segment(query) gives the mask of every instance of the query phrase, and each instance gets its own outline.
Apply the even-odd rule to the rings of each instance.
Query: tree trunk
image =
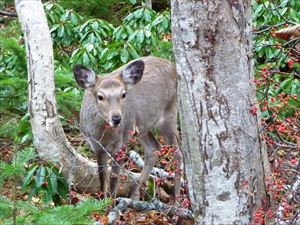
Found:
[[[62,167],[62,171],[66,178],[80,190],[90,191],[94,192],[98,191],[99,183],[97,176],[97,168],[96,163],[90,161],[79,154],[75,151],[67,140],[59,120],[57,110],[55,96],[54,76],[53,53],[52,42],[43,6],[40,0],[16,0],[15,3],[17,12],[24,34],[28,63],[29,106],[29,109],[34,140],[34,144],[41,159],[48,161],[57,162]]]
[[[261,202],[268,202],[264,184],[264,171],[262,151],[264,147],[260,141],[257,117],[249,112],[250,107],[256,103],[255,92],[253,81],[251,42],[251,18],[250,1],[221,0],[203,1],[171,0],[173,40],[179,83],[178,91],[181,116],[182,139],[182,146],[185,162],[185,170],[188,183],[189,195],[197,224],[249,224],[254,209],[261,206]]]
[[[142,6],[146,7],[147,8],[152,9],[152,0],[145,0],[143,1],[142,2]]]

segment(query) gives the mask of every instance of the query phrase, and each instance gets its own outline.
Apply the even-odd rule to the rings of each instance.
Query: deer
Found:
[[[165,59],[151,56],[136,59],[119,68],[105,76],[99,76],[92,70],[82,65],[74,65],[73,70],[74,76],[77,84],[85,90],[80,112],[80,128],[91,150],[95,153],[97,161],[100,184],[100,192],[107,193],[112,197],[116,197],[119,184],[120,165],[122,165],[122,161],[111,160],[111,171],[106,170],[110,156],[115,158],[115,153],[125,147],[130,137],[129,132],[133,130],[138,132],[137,139],[144,149],[145,164],[143,168],[137,185],[133,187],[130,194],[130,199],[139,200],[151,172],[156,162],[157,158],[154,152],[160,150],[160,144],[153,134],[153,128],[157,128],[167,144],[172,146],[176,146],[176,151],[174,156],[180,167],[182,160],[182,154],[179,148],[179,144],[177,126],[177,81],[175,64]],[[176,169],[175,173],[174,192],[174,197],[179,196],[180,192],[181,169]]]

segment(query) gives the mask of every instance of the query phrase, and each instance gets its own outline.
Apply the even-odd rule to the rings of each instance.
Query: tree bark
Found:
[[[28,75],[29,97],[29,110],[34,140],[34,145],[41,159],[48,161],[57,162],[62,167],[62,171],[65,176],[78,190],[95,192],[98,191],[99,183],[97,176],[97,168],[96,163],[90,161],[79,154],[75,151],[67,140],[58,117],[55,96],[54,76],[53,53],[52,42],[43,6],[40,0],[16,0],[15,3],[18,16],[23,30],[28,61]]]
[[[256,103],[255,92],[253,81],[251,43],[251,18],[250,1],[232,0],[193,1],[181,0],[171,0],[173,41],[179,82],[178,92],[181,116],[182,142],[189,195],[197,224],[249,224],[254,209],[261,206],[261,202],[268,202],[264,184],[263,147],[259,137],[259,127],[257,117],[249,112],[250,107]]]
[[[145,0],[143,1],[142,2],[142,6],[146,7],[147,8],[152,9],[152,0]]]

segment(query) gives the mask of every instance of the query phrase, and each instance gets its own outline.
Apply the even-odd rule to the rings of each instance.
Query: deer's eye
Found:
[[[103,101],[104,99],[105,98],[101,95],[98,95],[98,99],[99,101]]]
[[[122,95],[122,98],[125,99],[127,95],[127,93],[125,91]]]

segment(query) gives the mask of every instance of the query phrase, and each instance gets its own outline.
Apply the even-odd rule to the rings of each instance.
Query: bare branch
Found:
[[[0,11],[0,16],[5,16],[14,17],[18,17],[16,13],[9,12],[1,10]]]
[[[158,177],[163,178],[170,179],[168,178],[174,179],[175,176],[174,173],[171,173],[171,174],[167,172],[163,169],[155,167],[154,167],[151,173],[152,174]],[[144,162],[142,158],[136,151],[132,150],[131,149],[128,153],[129,156],[136,165],[141,169],[144,167]]]
[[[127,198],[117,198],[117,200],[118,204],[114,207],[108,215],[109,220],[108,224],[114,224],[115,222],[119,217],[121,212],[123,212],[129,207],[139,211],[146,211],[155,210],[172,215],[176,215],[182,218],[186,218],[193,219],[194,217],[192,212],[188,209],[184,208],[180,208],[165,204],[155,199],[148,203],[148,202],[134,200]]]

